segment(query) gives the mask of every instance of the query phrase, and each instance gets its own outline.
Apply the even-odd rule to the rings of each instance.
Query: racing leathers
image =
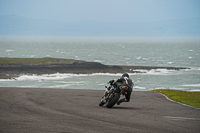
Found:
[[[118,79],[110,80],[109,83],[113,85],[117,88],[117,93],[120,93],[120,91],[125,94],[125,98],[120,99],[117,103],[118,105],[122,102],[129,102],[130,100],[131,93],[133,88],[134,83],[133,82],[130,78],[126,77],[123,77],[122,75],[122,77]]]

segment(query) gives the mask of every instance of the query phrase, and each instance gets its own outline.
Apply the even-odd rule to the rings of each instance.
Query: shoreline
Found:
[[[106,65],[96,62],[89,62],[78,60],[69,59],[51,58],[0,58],[0,79],[10,79],[18,76],[24,74],[33,74],[40,75],[44,74],[63,73],[83,74],[102,73],[122,73],[126,72],[131,73],[141,73],[141,72],[137,70],[146,70],[161,69],[174,70],[189,69],[191,68],[181,67],[170,67],[150,66],[132,66],[112,65]]]

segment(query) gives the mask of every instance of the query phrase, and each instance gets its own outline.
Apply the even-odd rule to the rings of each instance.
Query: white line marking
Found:
[[[176,117],[168,116],[164,116],[164,117],[175,120],[200,120],[199,118],[194,118],[180,117]]]
[[[196,109],[200,109],[200,108],[199,108],[185,104],[175,101],[169,98],[165,95],[161,93],[160,94],[162,95],[168,100],[182,105]]]

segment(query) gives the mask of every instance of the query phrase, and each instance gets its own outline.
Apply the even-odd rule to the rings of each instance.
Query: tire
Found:
[[[106,106],[108,108],[112,108],[119,99],[120,98],[120,94],[119,93],[115,93],[115,95],[112,100],[107,103]]]
[[[104,104],[104,102],[102,100],[99,104],[99,106],[103,106]]]

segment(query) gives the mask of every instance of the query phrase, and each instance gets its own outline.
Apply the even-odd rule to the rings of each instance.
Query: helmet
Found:
[[[126,77],[129,78],[129,77],[128,73],[124,73],[122,76],[122,77]]]

